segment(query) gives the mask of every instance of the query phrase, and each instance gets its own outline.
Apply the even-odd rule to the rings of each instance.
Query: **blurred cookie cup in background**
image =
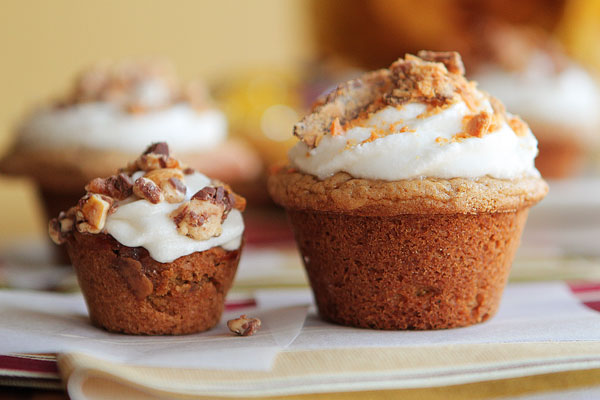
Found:
[[[130,61],[117,63],[100,63],[85,71],[77,78],[72,89],[63,97],[35,109],[23,119],[17,129],[15,144],[0,162],[0,171],[5,174],[25,176],[36,182],[48,214],[56,215],[76,202],[84,193],[82,187],[92,179],[99,176],[108,176],[144,150],[149,142],[167,141],[186,164],[217,178],[233,183],[254,178],[261,167],[254,151],[242,142],[229,140],[225,115],[213,105],[203,84],[199,82],[184,84],[179,81],[171,64],[163,61]]]
[[[495,22],[490,22],[481,28],[481,39],[477,56],[479,60],[470,71],[469,76],[479,84],[479,88],[499,98],[508,109],[520,115],[527,121],[539,142],[539,154],[535,165],[546,178],[565,178],[575,175],[581,171],[591,150],[600,143],[600,87],[588,71],[568,57],[560,45],[545,32],[531,28],[511,26]]]
[[[294,133],[300,140],[289,153],[289,165],[274,170],[268,181],[269,191],[275,202],[286,208],[309,278],[320,314],[324,319],[345,325],[378,329],[442,329],[469,325],[485,321],[496,313],[529,208],[545,197],[548,187],[534,166],[538,143],[526,123],[506,111],[500,102],[477,89],[475,83],[466,80],[460,55],[452,52],[440,53],[422,51],[418,56],[407,55],[386,69],[374,71],[341,85],[318,101],[312,111],[295,125]]]
[[[228,185],[210,178],[185,166],[171,156],[166,143],[155,143],[136,159],[109,177],[92,179],[85,187],[86,194],[71,207],[59,213],[49,224],[49,235],[55,243],[66,246],[87,305],[92,323],[109,331],[132,334],[161,335],[187,334],[207,330],[217,324],[224,308],[224,301],[236,272],[243,244],[244,223],[241,212],[245,207],[245,199],[235,194]]]

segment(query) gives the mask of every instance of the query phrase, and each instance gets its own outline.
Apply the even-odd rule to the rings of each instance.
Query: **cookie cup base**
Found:
[[[473,214],[406,214],[394,216],[366,216],[307,210],[287,209],[321,317],[339,324],[364,328],[395,330],[418,330],[451,328],[471,325],[485,321],[496,313],[528,213],[528,206],[517,211]]]
[[[146,249],[125,247],[109,235],[103,234],[92,235],[75,232],[66,243],[68,252],[77,275],[78,281],[86,301],[92,323],[109,331],[130,334],[157,335],[176,335],[193,333],[208,330],[218,323],[223,312],[225,296],[230,288],[238,265],[241,249],[228,251],[218,247],[180,257],[169,263],[160,263],[151,258]]]

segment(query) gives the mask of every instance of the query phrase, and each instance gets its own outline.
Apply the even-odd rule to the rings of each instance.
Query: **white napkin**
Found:
[[[464,328],[436,331],[378,331],[338,326],[318,319],[313,306],[304,324],[311,293],[306,289],[259,290],[253,294],[258,306],[226,313],[221,324],[210,332],[178,337],[140,337],[107,333],[90,325],[81,296],[5,290],[0,291],[0,352],[52,352],[69,353],[73,356],[63,358],[64,373],[72,394],[96,380],[100,389],[128,390],[133,387],[163,393],[226,396],[258,395],[267,396],[325,392],[430,387],[600,367],[600,312],[592,310],[600,304],[600,285],[580,285],[574,292],[563,282],[511,284],[506,288],[499,313],[486,323]],[[223,322],[243,312],[262,318],[264,325],[255,337],[235,337],[227,332]],[[77,354],[92,355],[97,361],[86,362]],[[181,373],[176,368],[193,368]],[[151,369],[138,366],[168,367]]]
[[[295,302],[291,306],[275,307],[271,304],[225,312],[219,325],[208,332],[182,336],[135,336],[109,333],[90,324],[82,294],[67,295],[50,293],[9,290],[0,290],[0,354],[20,352],[25,353],[61,353],[78,352],[111,361],[146,366],[221,369],[268,370],[278,352],[288,346],[300,332],[308,309],[307,302]],[[262,327],[255,335],[248,337],[235,337],[227,328],[226,321],[245,313],[261,319]]]
[[[291,350],[310,349],[322,349],[358,347],[423,346],[498,343],[555,342],[600,341],[600,313],[587,307],[572,293],[567,285],[561,282],[547,283],[520,283],[507,285],[498,314],[485,323],[463,328],[432,331],[380,331],[343,327],[324,322],[312,310],[301,333],[291,346]]]
[[[255,292],[256,307],[226,312],[218,326],[210,331],[198,334],[174,337],[150,337],[113,334],[94,327],[90,324],[81,294],[70,295],[10,290],[0,290],[0,353],[27,352],[79,352],[111,361],[146,366],[217,369],[268,370],[278,352],[286,348],[290,351],[343,348],[394,347],[498,343],[514,343],[600,341],[600,313],[587,307],[561,282],[512,285],[507,286],[499,313],[486,323],[464,328],[435,331],[380,331],[343,327],[320,320],[313,309],[304,323],[312,297],[308,289],[263,290]],[[243,313],[261,318],[263,325],[261,330],[253,337],[235,337],[227,330],[226,321]]]

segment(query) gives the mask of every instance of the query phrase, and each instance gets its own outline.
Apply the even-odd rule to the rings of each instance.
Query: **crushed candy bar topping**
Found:
[[[235,206],[236,200],[233,194],[231,193],[222,186],[216,187],[212,187],[208,186],[195,193],[190,200],[207,201],[217,205],[222,204],[224,207],[225,213],[227,213]]]
[[[261,326],[261,319],[249,317],[245,314],[237,318],[227,321],[227,325],[231,332],[236,334],[239,336],[250,336],[257,332]]]
[[[181,165],[177,159],[170,157],[169,150],[167,144],[163,142],[151,144],[141,156],[125,168],[120,171],[124,172],[133,173],[139,170],[146,171],[152,171],[158,169],[168,168],[177,169],[186,168]]]
[[[178,203],[184,200],[187,189],[184,183],[184,174],[179,168],[161,168],[152,170],[146,173],[144,177],[154,182],[161,190],[165,200],[170,203]]]
[[[85,186],[85,191],[93,193],[100,194],[114,198],[116,200],[123,200],[133,194],[133,182],[130,176],[123,173],[119,173],[108,178],[96,178],[91,181]]]
[[[384,101],[386,105],[400,105],[413,102],[419,102],[435,107],[444,107],[459,101],[461,97],[470,102],[473,96],[470,92],[475,90],[475,86],[464,78],[464,69],[458,53],[444,53],[422,52],[418,54],[428,58],[421,58],[410,55],[406,55],[404,59],[400,59],[390,66],[391,78],[393,85],[391,92],[384,95]],[[435,57],[439,53],[444,57]],[[448,71],[448,66],[454,72]],[[449,65],[443,64],[448,61]]]
[[[417,103],[426,105],[425,111],[416,117],[420,119],[429,118],[462,101],[472,114],[459,136],[470,137],[481,137],[497,129],[501,123],[508,120],[505,110],[499,102],[477,88],[475,82],[468,81],[464,76],[465,70],[459,54],[455,52],[443,52],[421,51],[415,56],[409,54],[393,63],[389,68],[367,73],[358,79],[341,84],[336,89],[317,101],[312,112],[295,125],[294,134],[311,149],[317,147],[325,135],[340,136],[353,127],[361,126],[377,112],[387,107],[401,109],[409,104]],[[372,131],[371,137],[358,144],[364,144],[393,133],[414,132],[406,126],[398,126],[397,122],[386,129],[380,128]],[[493,105],[494,113],[485,112],[488,101]]]
[[[207,186],[200,190],[191,197],[190,201],[186,202],[171,213],[171,217],[175,224],[179,233],[197,240],[206,240],[212,237],[219,236],[222,230],[222,224],[231,210],[236,206],[236,197],[228,190],[222,186],[215,187]]]
[[[77,230],[82,233],[90,233],[95,234],[103,231],[109,211],[114,203],[114,200],[110,197],[98,194],[89,194],[89,193],[79,200],[77,211],[75,215],[76,217],[75,225]]]
[[[518,116],[511,116],[513,117],[509,118],[508,123],[517,136],[522,137],[524,137],[529,131],[529,127],[526,122],[525,122]]]
[[[133,193],[138,197],[146,200],[153,204],[157,204],[164,200],[164,197],[161,188],[152,180],[145,177],[139,177],[135,182],[133,188]]]
[[[245,199],[235,194],[227,185],[215,180],[211,180],[189,168],[182,167],[178,161],[170,156],[167,143],[155,143],[148,147],[138,159],[116,174],[107,178],[95,178],[85,186],[87,193],[79,200],[78,204],[49,222],[48,232],[53,241],[58,244],[63,244],[74,229],[81,233],[95,234],[106,233],[105,225],[110,215],[116,211],[120,204],[127,205],[137,200],[144,200],[155,206],[163,203],[173,204],[174,208],[167,210],[175,224],[179,234],[198,240],[204,240],[221,235],[224,223],[232,209],[243,211],[245,207]],[[210,183],[192,195],[188,193],[188,189],[185,178]]]
[[[485,111],[475,115],[467,116],[463,119],[464,130],[467,135],[473,137],[477,137],[481,138],[491,130],[493,130],[493,122],[492,124],[493,116]]]
[[[76,207],[71,207],[69,210],[60,212],[58,217],[50,220],[48,228],[49,235],[53,242],[60,245],[66,242],[67,235],[73,230],[75,223]]]
[[[170,63],[163,61],[142,61],[140,62],[125,62],[114,64],[99,64],[82,73],[76,81],[74,87],[68,95],[55,104],[59,107],[65,107],[77,104],[96,102],[105,102],[115,104],[132,114],[138,114],[167,107],[180,102],[186,102],[198,109],[208,108],[209,102],[208,90],[199,81],[184,85],[178,81],[173,67]]]

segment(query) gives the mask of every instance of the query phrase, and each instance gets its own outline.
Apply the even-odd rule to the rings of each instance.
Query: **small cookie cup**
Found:
[[[78,281],[84,295],[92,323],[111,332],[152,335],[178,335],[205,331],[215,326],[219,321],[224,308],[225,297],[232,284],[237,269],[242,247],[231,252],[218,247],[184,256],[169,263],[161,263],[154,260],[145,249],[123,246],[109,235],[103,234],[92,235],[75,231],[65,243],[77,275]]]
[[[178,160],[170,156],[167,143],[154,143],[142,155],[112,176],[93,179],[85,186],[86,194],[74,206],[63,212],[49,222],[49,235],[56,244],[65,246],[75,271],[88,308],[92,324],[112,332],[145,335],[179,335],[205,331],[215,326],[220,319],[224,308],[225,297],[233,282],[243,245],[244,226],[242,212],[245,208],[245,199],[237,195],[224,183],[206,176],[180,164]]]

